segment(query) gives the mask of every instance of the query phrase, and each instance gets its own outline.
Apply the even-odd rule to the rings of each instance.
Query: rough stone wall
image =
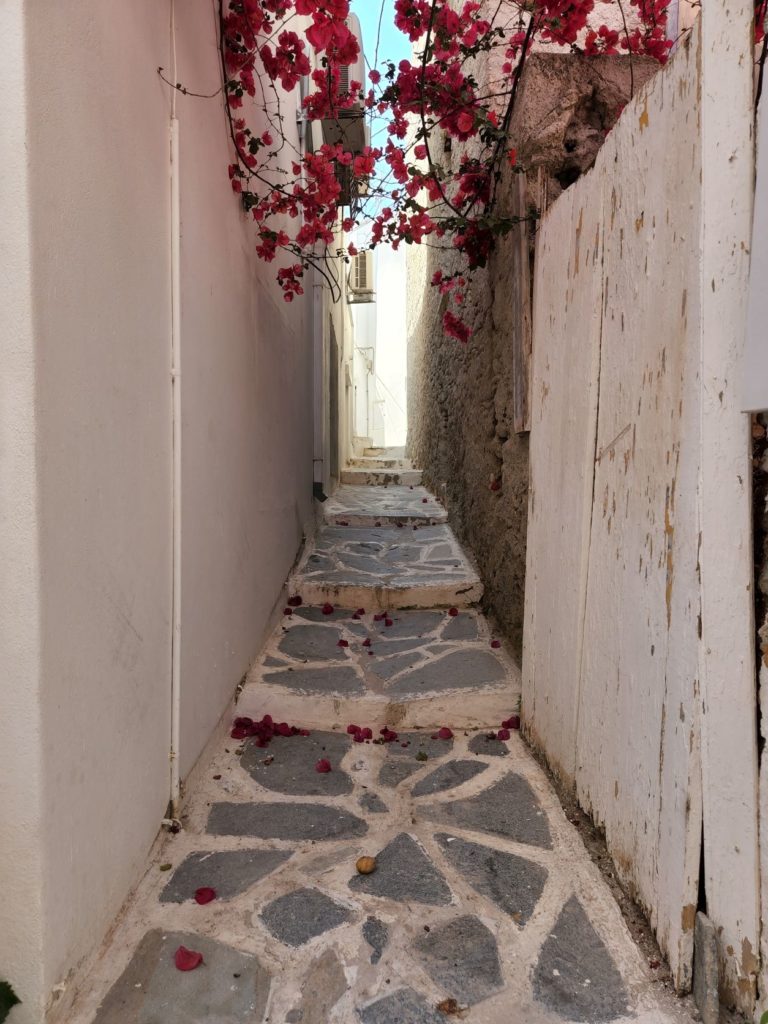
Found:
[[[631,94],[659,68],[653,60],[619,57],[581,58],[566,54],[533,54],[529,59],[509,136],[525,176],[506,170],[500,191],[502,213],[534,217],[500,242],[485,271],[477,272],[468,291],[464,315],[474,331],[468,346],[442,335],[441,320],[446,300],[428,285],[436,269],[455,270],[452,253],[425,247],[414,247],[409,254],[408,296],[409,328],[409,454],[425,471],[425,482],[445,501],[454,530],[473,552],[485,585],[485,600],[519,656],[522,646],[528,482],[527,395],[527,356],[530,351],[531,273],[535,237],[535,216],[594,163],[598,150]]]

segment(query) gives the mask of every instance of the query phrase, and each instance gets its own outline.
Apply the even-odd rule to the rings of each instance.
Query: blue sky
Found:
[[[379,38],[378,56],[380,70],[382,61],[391,60],[398,63],[401,59],[411,57],[411,45],[406,35],[398,30],[394,24],[394,0],[352,0],[352,11],[357,15],[361,22],[365,54],[369,65],[373,68],[376,51],[377,37]],[[380,37],[377,29],[383,1],[384,9]]]

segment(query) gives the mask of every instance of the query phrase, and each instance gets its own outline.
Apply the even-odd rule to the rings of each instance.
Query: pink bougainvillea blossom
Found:
[[[330,773],[332,771],[332,767],[330,761],[324,758],[319,760],[318,760],[315,766],[315,770],[317,773],[324,774]]]

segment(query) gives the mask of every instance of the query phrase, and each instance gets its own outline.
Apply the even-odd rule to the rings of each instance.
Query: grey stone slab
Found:
[[[377,866],[375,871],[368,875],[357,875],[350,880],[350,888],[354,891],[389,899],[398,902],[413,902],[436,906],[450,904],[451,892],[443,876],[430,860],[415,839],[406,833],[401,833],[386,846],[376,857]]]
[[[352,744],[350,737],[345,734],[312,732],[310,736],[276,737],[271,741],[268,749],[258,747],[252,742],[248,743],[241,758],[241,765],[257,783],[269,790],[295,796],[340,796],[351,792],[353,788],[352,780],[339,766]],[[324,774],[316,772],[316,763],[323,758],[329,760],[332,766],[332,772]]]
[[[342,648],[337,645],[341,637],[341,632],[336,628],[315,624],[296,624],[281,639],[278,646],[281,653],[295,659],[313,661],[342,660],[346,657]]]
[[[385,634],[375,634],[373,638],[376,643],[376,650],[383,656],[388,656],[394,654],[411,652],[417,650],[423,650],[425,646],[425,642],[422,638],[398,640],[388,640]]]
[[[213,803],[210,811],[207,826],[207,833],[217,835],[235,835],[266,839],[302,841],[340,839],[364,835],[369,828],[363,820],[342,809],[316,803],[228,803]]]
[[[441,766],[421,780],[415,785],[412,791],[412,796],[417,797],[449,790],[458,786],[487,770],[488,765],[477,761],[460,760],[449,762]]]
[[[350,568],[359,572],[376,575],[380,574],[382,567],[382,563],[380,559],[371,555],[359,555],[346,552],[339,553],[339,561],[342,566]]]
[[[470,688],[503,681],[507,676],[503,663],[489,651],[475,650],[457,650],[436,661],[432,661],[409,672],[396,681],[388,690],[393,694],[410,694],[425,691],[443,691]]]
[[[714,924],[708,916],[700,912],[696,916],[695,925],[694,952],[693,991],[695,1003],[701,1015],[702,1024],[718,1024],[720,1017],[719,988],[719,961],[717,935]]]
[[[375,965],[381,960],[382,955],[388,944],[389,940],[389,929],[385,923],[374,917],[368,917],[363,926],[363,936],[365,940],[371,947],[373,951],[370,959],[371,963]]]
[[[386,563],[390,563],[405,564],[418,561],[422,550],[418,547],[410,545],[397,545],[389,549],[383,557]]]
[[[322,695],[334,694],[347,695],[361,694],[365,692],[365,687],[352,666],[344,665],[319,668],[297,668],[267,673],[263,677],[264,684],[277,685],[293,690]]]
[[[383,680],[389,680],[398,673],[419,664],[424,659],[420,650],[415,650],[407,653],[395,654],[391,657],[383,658],[389,652],[383,645],[374,649],[379,656],[371,666],[371,671],[379,678]]]
[[[423,766],[418,762],[414,761],[385,762],[380,771],[378,780],[380,784],[389,788],[394,788],[418,771]]]
[[[499,991],[503,986],[497,944],[491,931],[475,916],[466,915],[434,928],[416,942],[415,948],[424,968],[433,981],[461,1004],[475,1005]]]
[[[552,932],[544,943],[533,976],[533,993],[538,1002],[567,1020],[596,1024],[613,1020],[628,1013],[628,997],[622,978],[606,947],[597,934],[575,895],[567,902],[558,919]]]
[[[401,989],[357,1010],[362,1024],[445,1024],[447,1018],[438,1011],[427,1004],[424,999],[411,989]]]
[[[453,740],[432,739],[432,732],[425,731],[421,732],[400,733],[397,741],[387,746],[388,757],[405,758],[415,758],[419,754],[426,754],[429,760],[449,755],[453,748]],[[417,762],[420,767],[422,762]]]
[[[478,636],[478,625],[476,617],[467,613],[461,613],[457,616],[450,618],[448,623],[442,631],[442,640],[475,640]]]
[[[266,667],[285,667],[286,663],[285,661],[276,658],[272,656],[266,656],[263,660],[262,664]]]
[[[530,918],[542,894],[548,875],[544,867],[519,856],[444,834],[438,834],[436,838],[449,862],[476,891],[487,898],[522,927]]]
[[[331,558],[324,554],[312,554],[307,561],[307,571],[312,572],[320,570],[330,570],[334,568],[334,564]]]
[[[508,746],[504,742],[497,739],[489,739],[490,734],[482,733],[472,737],[468,745],[468,749],[473,753],[488,756],[506,756],[509,752]]]
[[[200,935],[156,930],[146,934],[137,948],[127,968],[110,990],[96,1013],[94,1024],[235,1024],[262,1021],[270,988],[270,977],[257,958]],[[181,972],[175,967],[174,954],[181,945],[203,955],[203,964],[193,971]]]
[[[296,948],[305,944],[317,936],[335,928],[350,920],[352,916],[351,911],[316,889],[302,888],[274,900],[265,907],[260,916],[269,931],[282,943]]]
[[[380,770],[379,783],[390,788],[393,788],[425,766],[426,761],[439,757],[443,757],[451,753],[453,746],[453,740],[431,740],[431,733],[409,733],[400,735],[398,741],[387,746],[387,759]],[[420,753],[426,760],[419,760],[417,757]]]
[[[452,827],[498,835],[514,841],[547,849],[552,849],[552,841],[546,816],[526,779],[514,773],[509,773],[490,788],[473,797],[462,800],[430,805],[419,810],[426,818]]]
[[[377,624],[379,631],[389,639],[412,638],[424,636],[437,630],[444,618],[444,614],[440,612],[426,610],[428,611],[416,611],[394,612],[393,617],[393,623],[392,627],[386,627],[381,623]]]
[[[239,850],[218,852],[202,851],[189,854],[175,871],[160,895],[160,902],[179,903],[193,899],[197,888],[208,887],[215,889],[219,900],[229,900],[243,893],[283,864],[292,856],[291,851],[265,850]]]
[[[323,612],[322,607],[314,606],[303,606],[294,610],[294,616],[310,622],[321,622],[325,623],[338,621],[351,618],[354,613],[353,610],[334,607],[333,613],[327,615]]]
[[[302,998],[295,1020],[301,1024],[328,1024],[333,1008],[344,994],[347,988],[346,977],[343,966],[334,950],[330,949],[324,952],[311,966],[302,983]]]
[[[388,807],[384,802],[376,793],[367,792],[360,797],[359,804],[362,808],[370,813],[388,813]]]

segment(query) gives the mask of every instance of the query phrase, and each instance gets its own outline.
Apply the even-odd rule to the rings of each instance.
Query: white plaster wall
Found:
[[[16,983],[25,1002],[12,1013],[11,1024],[40,1024],[42,1004],[63,981],[62,1008],[72,972],[94,951],[141,871],[169,798],[171,626],[171,484],[169,95],[155,68],[170,68],[169,2],[12,1],[0,7],[0,76],[4,175],[1,297],[3,382],[0,430],[2,469],[0,621],[6,701],[0,732],[0,798],[4,899],[0,913],[0,975]],[[302,302],[288,308],[271,282],[274,269],[256,265],[253,232],[227,186],[228,149],[220,100],[179,99],[182,163],[183,537],[181,766],[187,774],[256,653],[311,514],[311,362]],[[199,0],[177,6],[179,74],[195,92],[219,85],[212,6]]]
[[[0,729],[0,861],[4,895],[0,903],[0,980],[10,981],[24,1004],[13,1011],[16,1024],[37,1024],[41,1014],[42,964],[39,954],[43,931],[42,906],[41,724],[39,710],[40,663],[39,648],[40,610],[34,400],[34,337],[29,314],[32,286],[28,207],[28,171],[25,149],[26,84],[24,74],[24,22],[22,0],[9,0],[0,6],[0,154],[3,166],[3,186],[0,190],[0,348],[0,641],[0,672],[3,700]]]
[[[221,101],[177,97],[181,152],[182,284],[182,695],[181,771],[187,775],[230,697],[258,649],[312,513],[311,352],[303,301],[286,304],[273,283],[276,265],[263,265],[254,255],[254,222],[241,211],[227,185],[228,141]],[[178,78],[200,93],[215,92],[220,80],[211,3],[176,4]],[[295,119],[284,102],[285,123],[296,147]]]
[[[168,386],[169,256],[167,91],[149,69],[169,65],[168,3],[60,3],[36,0],[26,4],[27,145],[32,274],[31,327],[34,333],[41,592],[40,705],[43,835],[43,944],[40,953],[45,997],[99,941],[138,875],[165,811],[168,794],[170,603],[170,391]]]
[[[376,396],[383,421],[383,437],[380,443],[386,447],[398,447],[406,445],[407,425],[407,280],[406,252],[404,247],[394,250],[389,246],[380,246],[374,253],[377,321],[376,326]]]

